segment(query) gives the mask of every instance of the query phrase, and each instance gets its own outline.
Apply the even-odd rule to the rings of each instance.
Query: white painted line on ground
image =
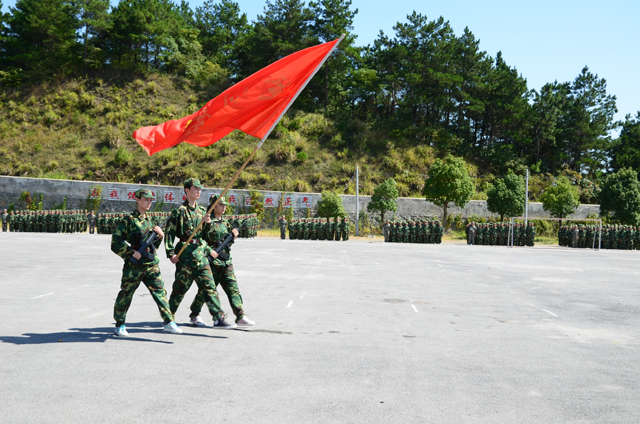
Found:
[[[415,310],[413,311],[418,312],[417,307],[416,309],[415,305],[412,304],[411,307]]]
[[[546,312],[552,315],[553,316],[557,317],[559,316],[545,309],[542,309],[542,311]]]
[[[306,293],[307,292],[303,292],[303,293],[300,297],[300,299],[302,299]]]
[[[32,298],[33,299],[35,299],[43,297],[50,295],[53,295],[54,293],[55,292],[50,292],[52,293],[49,293],[37,296]]]
[[[288,306],[287,304],[287,308],[288,308],[292,305],[293,301],[289,301]]]

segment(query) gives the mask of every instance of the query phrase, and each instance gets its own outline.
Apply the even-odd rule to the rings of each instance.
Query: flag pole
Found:
[[[225,195],[243,170],[262,146],[272,131],[309,82],[316,74],[344,38],[346,34],[342,34],[340,38],[319,64],[314,71],[300,87],[296,94],[292,98],[286,107],[274,122],[272,125],[250,155],[241,166],[215,202],[211,205],[207,211],[207,214],[211,214],[215,207]],[[196,233],[198,232],[204,223],[204,217],[203,219],[189,237],[176,256],[179,258]]]

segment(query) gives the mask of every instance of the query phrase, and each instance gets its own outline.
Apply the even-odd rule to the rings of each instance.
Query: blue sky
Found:
[[[469,0],[430,1],[400,0],[387,1],[377,0],[352,0],[352,7],[359,10],[354,22],[358,45],[366,45],[373,42],[382,29],[388,36],[393,34],[393,26],[415,10],[433,20],[442,15],[459,35],[467,26],[480,41],[480,47],[494,57],[498,51],[502,51],[504,59],[527,79],[529,88],[539,90],[545,83],[557,80],[561,82],[574,80],[586,64],[593,73],[607,80],[608,93],[616,95],[618,111],[615,118],[622,120],[626,114],[635,115],[640,109],[640,84],[635,76],[640,66],[639,40],[640,1],[622,0],[597,1],[589,0],[555,0],[518,1],[494,0],[475,1]],[[253,21],[263,10],[266,0],[237,0],[242,11]],[[15,0],[4,0],[3,12],[15,4]],[[192,9],[203,4],[205,0],[189,0]]]

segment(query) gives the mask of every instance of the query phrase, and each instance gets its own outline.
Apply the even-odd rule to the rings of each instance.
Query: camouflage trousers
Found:
[[[174,320],[170,310],[162,280],[160,270],[158,265],[150,267],[143,267],[131,266],[125,263],[121,284],[121,289],[117,297],[114,307],[114,317],[117,327],[125,323],[127,312],[131,304],[132,298],[136,290],[139,286],[141,281],[145,284],[158,307],[161,316],[165,324]]]
[[[243,303],[235,275],[233,265],[230,265],[225,267],[213,266],[212,268],[212,272],[216,287],[220,285],[226,294],[237,321],[244,317]],[[191,306],[192,317],[198,316],[205,302],[203,293],[200,289]]]
[[[172,292],[169,301],[171,312],[174,316],[179,306],[194,280],[198,287],[198,292],[202,293],[203,299],[206,302],[214,321],[221,319],[224,315],[220,303],[218,294],[216,290],[211,268],[208,266],[202,269],[197,269],[179,262],[176,265],[175,280],[172,287]],[[199,311],[194,316],[193,312],[190,316],[192,318],[198,315]]]
[[[8,223],[4,222],[2,224],[2,231],[5,232],[7,231],[7,224]]]
[[[286,231],[285,229],[281,229],[280,231],[281,237],[281,239],[285,239],[286,237]]]

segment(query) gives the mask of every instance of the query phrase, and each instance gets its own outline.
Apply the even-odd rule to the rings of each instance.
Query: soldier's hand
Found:
[[[204,222],[208,224],[212,223],[211,222],[211,219],[210,214],[206,214],[204,217]]]
[[[219,256],[217,252],[214,250],[213,250],[210,255],[211,257],[215,259]]]
[[[239,233],[237,229],[235,227],[233,230],[232,228],[232,232],[234,235],[234,239],[238,237]]]
[[[170,259],[171,263],[176,264],[178,263],[179,259],[177,255],[172,255]]]
[[[132,256],[137,260],[140,260],[142,256],[138,251],[135,251]]]
[[[158,226],[155,226],[153,229],[158,235],[160,239],[164,238],[164,234],[162,229]]]

